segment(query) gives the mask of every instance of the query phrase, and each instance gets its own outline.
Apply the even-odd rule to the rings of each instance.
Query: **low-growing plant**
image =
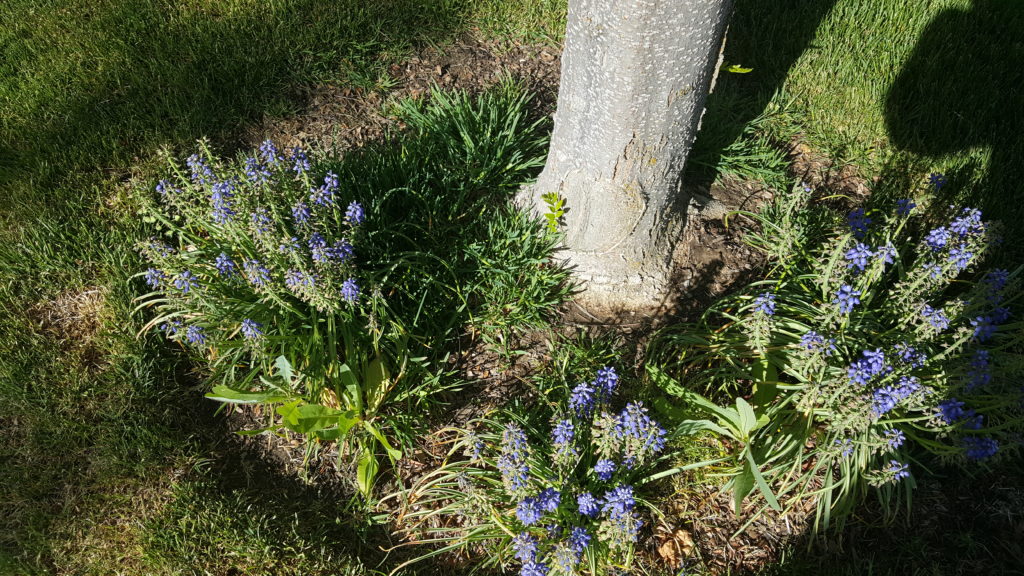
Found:
[[[593,381],[563,388],[562,397],[550,407],[550,425],[534,426],[531,422],[544,421],[540,410],[511,410],[500,415],[471,421],[465,428],[447,430],[452,446],[444,465],[418,480],[402,497],[403,505],[398,517],[404,533],[416,544],[442,545],[413,562],[457,549],[483,557],[474,569],[519,564],[523,576],[547,574],[606,574],[629,567],[639,532],[646,522],[643,507],[656,516],[660,512],[639,493],[645,483],[669,473],[653,474],[654,468],[665,460],[666,431],[650,417],[641,402],[629,402],[621,411],[613,412],[610,405],[620,379],[613,368],[601,368]]]
[[[169,158],[171,177],[141,195],[143,217],[152,223],[157,235],[139,248],[152,264],[142,276],[152,290],[140,298],[140,306],[155,313],[145,329],[158,328],[206,360],[214,388],[208,397],[224,402],[273,404],[274,420],[258,432],[286,429],[327,441],[343,440],[359,459],[357,485],[366,494],[379,468],[378,452],[396,461],[440,393],[459,384],[427,367],[444,363],[446,343],[466,327],[499,341],[506,332],[544,323],[547,314],[568,294],[567,271],[549,261],[556,240],[534,219],[504,202],[540,163],[543,151],[542,122],[526,123],[528,97],[508,83],[475,99],[463,93],[435,94],[428,103],[406,101],[398,107],[408,127],[393,140],[334,159],[308,157],[299,147],[283,154],[268,140],[253,154],[233,162],[219,160],[204,146],[182,164]]]
[[[155,312],[145,329],[157,328],[205,358],[215,385],[208,397],[227,403],[273,403],[280,420],[264,430],[284,428],[328,441],[352,435],[360,455],[359,486],[367,492],[378,467],[374,450],[358,440],[364,436],[377,440],[393,462],[402,455],[386,438],[395,432],[393,420],[381,420],[383,407],[410,397],[426,398],[438,383],[426,370],[422,359],[410,357],[407,334],[378,294],[363,294],[360,286],[373,281],[373,274],[359,274],[354,263],[366,211],[358,200],[346,197],[336,175],[329,172],[315,179],[305,152],[297,147],[284,156],[267,140],[256,154],[234,163],[217,161],[205,146],[182,165],[170,160],[172,177],[157,184],[158,201],[146,203],[146,218],[152,220],[161,234],[139,248],[152,265],[143,276],[153,291],[140,298],[140,305]]]
[[[691,402],[691,407],[716,417],[688,423],[725,439],[734,454],[732,465],[719,469],[734,492],[738,514],[743,500],[758,486],[764,505],[794,507],[804,498],[813,498],[817,506],[816,529],[848,514],[873,486],[888,506],[895,495],[909,496],[914,484],[910,469],[911,445],[967,466],[1019,450],[1024,424],[1024,400],[1019,382],[1021,323],[1008,323],[1012,303],[1018,298],[1017,271],[981,270],[980,263],[998,239],[998,226],[983,221],[979,210],[950,208],[946,224],[928,228],[911,198],[901,199],[892,207],[853,210],[843,224],[826,208],[813,206],[811,188],[800,187],[754,215],[762,229],[748,241],[768,253],[774,266],[768,278],[714,304],[697,325],[677,326],[664,333],[654,348],[665,369],[651,368],[653,379],[666,391]],[[698,391],[718,398],[738,396],[735,410],[719,407],[698,395]],[[692,409],[677,411],[678,416],[694,415]]]

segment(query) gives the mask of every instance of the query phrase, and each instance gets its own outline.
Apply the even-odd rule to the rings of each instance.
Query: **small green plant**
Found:
[[[905,198],[889,209],[853,210],[840,230],[826,208],[810,208],[811,188],[799,187],[754,217],[761,223],[761,232],[748,240],[769,254],[775,266],[769,277],[711,306],[699,325],[675,327],[664,334],[655,348],[667,370],[651,369],[653,380],[668,392],[714,418],[688,422],[693,429],[712,431],[732,447],[733,463],[721,469],[734,493],[737,511],[756,485],[766,504],[776,508],[811,497],[817,504],[817,527],[848,514],[871,486],[877,488],[885,504],[901,492],[908,497],[914,484],[909,465],[912,445],[952,462],[975,463],[1019,450],[1024,414],[1018,377],[1023,368],[1016,353],[1022,340],[1020,323],[1006,323],[1018,294],[1014,273],[996,269],[982,274],[978,266],[997,236],[997,226],[983,222],[979,210],[953,210],[947,224],[929,229],[914,214],[915,203]],[[719,407],[694,392],[735,398],[736,409]]]
[[[560,196],[557,192],[550,192],[542,195],[541,197],[548,210],[544,215],[547,225],[547,229],[551,234],[556,233],[566,211],[565,206],[565,199]]]
[[[486,551],[476,569],[519,563],[522,576],[550,574],[605,574],[631,565],[634,546],[645,523],[641,505],[657,515],[657,509],[638,494],[643,484],[666,474],[652,474],[652,469],[668,457],[662,455],[668,433],[650,417],[641,402],[631,402],[619,413],[608,412],[620,379],[613,368],[600,368],[594,381],[563,388],[549,427],[534,427],[530,420],[539,420],[535,409],[529,419],[512,412],[471,422],[468,428],[453,430],[453,445],[444,466],[420,479],[403,497],[404,505],[398,519],[414,542],[444,544],[441,548],[412,561],[421,560],[450,550]]]

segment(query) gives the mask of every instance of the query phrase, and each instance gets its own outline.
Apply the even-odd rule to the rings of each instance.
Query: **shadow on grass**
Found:
[[[1024,186],[1020,181],[1024,144],[1024,4],[1016,0],[975,0],[968,9],[948,9],[938,14],[926,27],[887,95],[885,117],[891,141],[899,149],[937,161],[955,155],[960,159],[946,172],[949,182],[941,191],[943,201],[974,204],[986,213],[1009,224],[1011,236],[1018,236],[1024,216]],[[898,172],[906,169],[897,162],[888,172]],[[988,172],[981,170],[989,150]],[[1024,249],[1013,249],[1019,257]]]
[[[725,54],[725,63],[753,69],[747,74],[720,72],[714,91],[708,100],[706,113],[688,165],[687,178],[700,186],[709,186],[716,176],[727,147],[738,139],[751,122],[763,115],[774,94],[781,89],[793,65],[805,51],[815,49],[813,41],[818,27],[837,0],[782,0],[770,2],[755,0],[737,0],[728,32]]]
[[[100,170],[106,176],[127,176],[125,168],[143,161],[159,146],[184,144],[206,135],[224,143],[243,125],[265,114],[277,115],[289,112],[289,93],[302,83],[336,81],[372,88],[385,72],[388,63],[419,43],[441,41],[464,27],[467,4],[458,0],[402,0],[394,2],[300,0],[286,3],[156,3],[142,0],[81,2],[56,10],[37,10],[29,0],[18,0],[0,10],[0,25],[8,30],[0,35],[0,101],[9,101],[0,130],[4,144],[0,148],[0,181],[16,192],[0,199],[0,208],[15,209],[57,201],[66,193],[53,185],[69,187]]]

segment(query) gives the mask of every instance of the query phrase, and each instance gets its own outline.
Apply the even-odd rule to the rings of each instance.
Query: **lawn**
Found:
[[[384,96],[395,87],[390,70],[427,46],[446,47],[470,29],[506,45],[540,44],[557,49],[565,19],[564,0],[313,1],[197,0],[9,0],[0,7],[0,410],[0,570],[16,574],[360,574],[395,567],[380,551],[388,532],[359,498],[343,501],[244,448],[204,393],[203,368],[155,333],[139,334],[146,319],[135,307],[145,264],[134,246],[150,232],[131,190],[163,176],[162,148],[184,157],[203,136],[229,157],[242,148],[241,135],[265,119],[294,117],[302,110],[302,89],[315,85],[344,86]],[[886,0],[739,0],[729,33],[725,60],[753,70],[720,77],[691,166],[692,178],[714,179],[719,172],[786,183],[785,145],[797,137],[825,156],[853,166],[864,180],[922,185],[930,171],[947,173],[949,201],[970,202],[1004,221],[1009,239],[1024,233],[1024,22],[1024,4],[1013,0],[932,0],[901,4]],[[808,552],[800,545],[767,573],[958,574],[972,565],[1001,569],[1020,554],[999,530],[1021,520],[1019,510],[1000,515],[1023,491],[1019,463],[1010,462],[976,481],[935,475],[922,477],[925,509],[957,528],[948,554],[934,558],[942,532],[880,526],[870,506],[849,535],[865,543]],[[504,301],[485,315],[498,332],[524,320]],[[479,293],[500,301],[518,281],[514,276]],[[940,510],[972,498],[970,520]],[[1020,247],[1009,241],[1000,259],[1019,263]],[[488,231],[466,231],[467,245],[476,250]],[[508,260],[482,250],[482,261]],[[424,574],[445,570],[422,563]]]

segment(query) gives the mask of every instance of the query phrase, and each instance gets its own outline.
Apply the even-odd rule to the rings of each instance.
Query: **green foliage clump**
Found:
[[[916,447],[947,461],[972,466],[1019,451],[1024,412],[1019,383],[1021,323],[1009,321],[1013,304],[1019,296],[1017,271],[981,270],[981,262],[998,238],[998,226],[982,221],[979,210],[951,208],[943,226],[929,227],[909,197],[892,206],[853,210],[844,221],[827,208],[812,205],[810,187],[799,187],[756,215],[762,230],[747,239],[769,254],[774,266],[768,278],[714,304],[696,326],[679,326],[664,333],[655,349],[665,371],[654,369],[655,381],[668,392],[689,401],[698,412],[715,416],[688,422],[694,429],[707,430],[727,441],[733,454],[732,464],[722,468],[740,511],[743,499],[757,487],[766,505],[780,509],[810,497],[817,505],[817,527],[849,513],[873,486],[887,505],[900,492],[908,497],[914,485],[909,463]],[[693,391],[735,397],[736,409],[720,408]],[[933,175],[933,185],[942,186],[942,175]]]
[[[155,313],[146,328],[159,328],[206,360],[215,386],[209,397],[226,402],[275,404],[276,417],[267,430],[285,428],[323,440],[347,439],[359,456],[358,487],[368,493],[378,469],[376,444],[393,462],[403,455],[393,440],[408,443],[422,415],[454,382],[428,366],[444,360],[444,343],[467,324],[492,338],[545,321],[546,314],[568,294],[565,270],[548,261],[555,241],[535,220],[506,204],[509,194],[541,164],[544,140],[539,122],[527,123],[527,98],[513,86],[505,85],[476,99],[462,94],[435,94],[428,104],[404,102],[398,111],[410,128],[396,143],[352,154],[339,162],[311,159],[299,148],[282,154],[269,140],[250,156],[233,162],[217,160],[205,147],[182,164],[170,161],[172,177],[157,184],[157,197],[143,193],[144,212],[159,234],[139,248],[152,265],[143,275],[152,289],[139,304]]]

